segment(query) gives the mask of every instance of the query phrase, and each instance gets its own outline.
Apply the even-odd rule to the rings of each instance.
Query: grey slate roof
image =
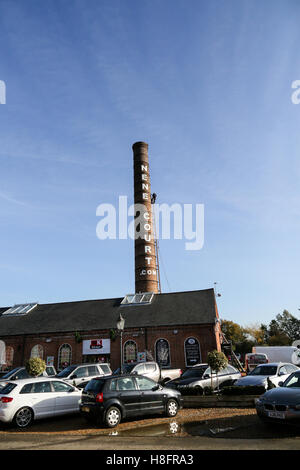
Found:
[[[9,308],[0,308],[0,337],[27,334],[46,334],[60,332],[99,330],[115,328],[121,311],[126,321],[125,328],[136,327],[164,326],[198,324],[214,324],[216,316],[214,289],[202,290],[159,294],[155,295],[151,304],[147,305],[137,305],[119,306],[123,298],[119,298],[46,304],[39,304],[34,310],[23,316],[3,315],[3,312]]]

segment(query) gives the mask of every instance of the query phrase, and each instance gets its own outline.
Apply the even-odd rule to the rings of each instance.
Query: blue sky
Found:
[[[300,266],[299,246],[300,220],[300,106],[292,103],[292,81],[300,79],[299,30],[300,5],[298,0],[82,0],[0,0],[0,79],[6,83],[6,105],[0,105],[0,234],[0,306],[36,301],[43,303],[124,296],[134,290],[134,248],[132,240],[99,240],[96,236],[96,207],[102,203],[117,204],[119,195],[127,195],[129,205],[133,199],[132,143],[141,140],[148,142],[152,185],[160,203],[205,204],[205,242],[201,251],[185,251],[183,240],[160,240],[162,292],[211,288],[217,281],[219,316],[245,325],[268,322],[285,308],[298,317]]]

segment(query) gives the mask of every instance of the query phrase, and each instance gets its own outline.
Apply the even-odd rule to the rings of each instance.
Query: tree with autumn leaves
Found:
[[[243,327],[236,323],[228,320],[221,320],[221,328],[227,340],[231,341],[235,352],[238,353],[244,354],[251,351],[253,346],[259,345],[264,346],[272,346],[291,345],[293,341],[300,339],[300,320],[291,314],[285,309],[282,314],[278,314],[269,324],[270,325],[262,324],[250,325]]]

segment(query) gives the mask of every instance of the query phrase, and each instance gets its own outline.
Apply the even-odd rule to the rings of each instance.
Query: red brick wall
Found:
[[[219,335],[217,331],[218,325],[194,325],[188,326],[156,327],[125,330],[123,334],[123,344],[128,340],[135,340],[139,352],[143,352],[147,349],[151,353],[155,360],[155,344],[157,340],[163,338],[169,342],[170,350],[171,367],[178,368],[185,368],[184,342],[189,337],[193,337],[197,338],[200,344],[201,358],[204,363],[207,357],[208,352],[215,349],[220,350],[220,344]],[[39,343],[43,347],[44,353],[43,357],[46,361],[47,356],[55,356],[54,364],[57,369],[59,347],[65,343],[69,344],[72,349],[72,363],[82,363],[82,343],[77,343],[75,339],[75,333],[71,332],[67,334],[57,333],[45,335],[31,335],[12,337],[1,337],[5,344],[14,348],[13,367],[23,365],[30,357],[32,347]],[[114,369],[120,366],[120,338],[118,335],[115,340],[111,342],[111,352],[110,356],[111,368]],[[99,330],[81,333],[81,339],[109,338],[109,331]],[[47,339],[51,339],[50,343]]]

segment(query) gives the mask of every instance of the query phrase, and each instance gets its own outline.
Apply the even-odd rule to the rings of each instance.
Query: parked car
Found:
[[[80,410],[83,416],[88,420],[101,421],[109,427],[117,426],[121,420],[131,417],[143,416],[150,414],[163,413],[170,417],[176,416],[178,409],[182,408],[183,401],[180,392],[166,388],[147,377],[136,375],[127,374],[122,375],[98,378],[92,379],[86,386],[82,392]]]
[[[0,378],[0,390],[5,384],[8,380],[16,380],[25,378],[29,378],[31,377],[29,373],[27,371],[25,367],[17,367],[8,372],[7,372],[2,376]],[[46,367],[45,371],[39,376],[50,377],[55,376],[57,372],[56,371],[54,366],[46,366]]]
[[[0,392],[0,421],[7,423],[13,423],[19,428],[23,429],[29,426],[35,420],[43,418],[66,414],[79,412],[79,403],[81,396],[81,390],[61,380],[43,377],[36,378],[32,378],[21,379],[7,382]]]
[[[74,385],[79,388],[83,388],[92,378],[102,376],[111,375],[112,373],[109,364],[105,363],[99,364],[81,364],[71,365],[67,367],[57,374],[56,377]]]
[[[256,402],[256,409],[258,417],[267,422],[279,422],[283,423],[290,422],[300,422],[300,369],[292,374],[283,382],[279,382],[279,387],[271,389],[262,395],[260,397]]]
[[[123,374],[125,372],[132,374],[136,374],[146,376],[159,383],[164,384],[173,379],[181,376],[182,370],[178,368],[179,369],[162,369],[157,362],[152,362],[144,362],[136,364],[124,364],[122,367]],[[120,368],[115,372],[120,374]]]
[[[258,366],[254,369],[246,376],[241,378],[234,383],[235,386],[264,386],[267,390],[268,386],[268,379],[277,387],[280,381],[284,381],[290,374],[296,371],[299,371],[299,368],[293,364],[289,363],[269,363],[267,364],[262,364]]]
[[[261,364],[265,364],[269,362],[269,360],[266,354],[262,353],[257,353],[251,352],[253,353],[247,353],[245,356],[245,368],[247,372],[248,373],[254,369],[256,367]]]
[[[203,394],[206,387],[211,387],[212,384],[213,389],[221,388],[232,385],[235,381],[241,377],[241,373],[237,369],[230,365],[223,369],[216,375],[213,371],[213,374],[207,364],[201,364],[187,369],[182,373],[181,377],[171,381],[166,384],[167,387],[179,390],[182,394],[195,393],[201,395]]]

